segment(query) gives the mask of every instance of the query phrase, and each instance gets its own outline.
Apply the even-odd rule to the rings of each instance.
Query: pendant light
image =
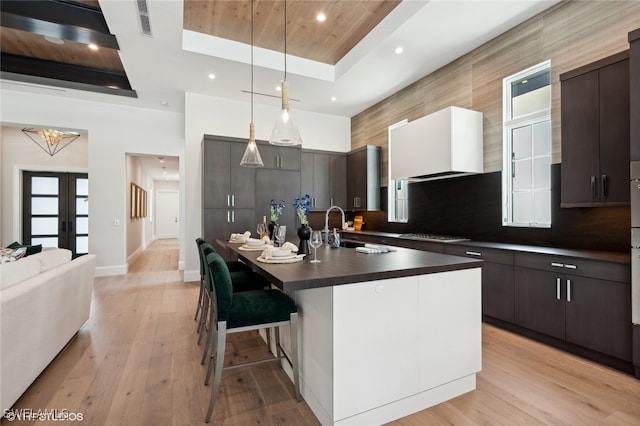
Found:
[[[284,2],[284,39],[285,43],[284,50],[284,78],[281,84],[282,104],[282,108],[274,127],[272,133],[269,143],[275,145],[291,146],[302,144],[302,139],[294,122],[289,107],[289,89],[287,77],[287,3],[286,0]]]
[[[253,25],[254,17],[253,4],[254,0],[251,0],[251,95],[251,119],[249,129],[249,141],[239,165],[246,167],[263,167],[264,165],[259,152],[255,139],[255,126],[253,120],[253,95],[254,91],[253,62]]]

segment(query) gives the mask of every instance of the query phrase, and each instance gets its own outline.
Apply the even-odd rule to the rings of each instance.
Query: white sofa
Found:
[[[0,414],[10,408],[38,376],[74,336],[80,328],[89,318],[95,271],[95,255],[85,255],[72,260],[70,251],[65,249],[50,249],[0,266]]]

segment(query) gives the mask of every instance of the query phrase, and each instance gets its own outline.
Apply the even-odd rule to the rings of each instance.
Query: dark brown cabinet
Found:
[[[631,336],[630,285],[627,279],[630,275],[629,266],[620,264],[607,264],[603,262],[579,260],[527,253],[515,253],[515,324],[540,333],[626,361],[631,361]]]
[[[346,208],[349,210],[380,210],[380,173],[381,147],[368,145],[349,152],[347,155],[347,199]]]
[[[279,147],[262,143],[258,145],[265,166],[261,168],[249,168],[240,166],[240,162],[246,148],[247,141],[242,139],[210,136],[205,136],[202,145],[202,162],[203,238],[212,243],[217,239],[227,239],[231,233],[249,231],[255,236],[257,223],[265,216],[269,219],[269,203],[271,199],[287,201],[279,223],[287,226],[289,239],[294,241],[297,225],[295,211],[292,205],[293,199],[301,196],[301,181],[300,177],[301,151],[300,147]],[[227,253],[221,251],[222,255],[228,257]]]
[[[481,247],[457,245],[444,244],[444,253],[449,254],[485,260],[482,266],[482,312],[483,316],[488,316],[512,323],[514,322],[514,282],[513,253],[509,251],[492,249]]]
[[[314,210],[324,211],[333,205],[345,207],[346,203],[346,155],[339,153],[333,153],[322,151],[303,150],[302,157],[301,189],[303,194],[308,194],[312,197],[311,202],[311,209]]]
[[[259,151],[264,164],[264,168],[272,169],[293,170],[301,170],[301,151],[300,147],[288,147],[266,144],[258,144]]]
[[[629,205],[629,192],[628,188],[629,174],[629,162],[629,52],[625,51],[581,68],[560,75],[561,85],[561,114],[562,154],[561,207],[579,207],[609,205]]]
[[[203,225],[202,237],[213,244],[217,238],[227,239],[232,232],[255,231],[256,220],[255,209],[255,169],[241,167],[240,164],[247,142],[230,138],[207,137],[202,142],[202,180]],[[227,256],[223,250],[222,255]]]

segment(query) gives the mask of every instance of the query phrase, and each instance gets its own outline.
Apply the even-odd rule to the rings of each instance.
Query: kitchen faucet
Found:
[[[341,216],[342,221],[341,225],[341,229],[342,231],[345,227],[345,214],[342,208],[339,207],[334,205],[329,208],[326,212],[325,217],[325,225],[323,231],[326,233],[327,239],[329,234],[328,221],[330,211],[334,209],[338,209],[341,213],[342,218]]]

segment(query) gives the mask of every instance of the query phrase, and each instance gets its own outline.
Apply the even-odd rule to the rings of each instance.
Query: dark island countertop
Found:
[[[403,277],[481,267],[483,262],[480,260],[398,247],[394,252],[375,254],[361,253],[352,248],[334,248],[324,245],[318,248],[318,259],[323,261],[319,263],[310,263],[313,253],[303,261],[295,263],[279,264],[262,263],[256,260],[261,251],[241,251],[237,244],[231,244],[217,239],[218,244],[232,251],[243,261],[287,294],[299,290]]]

